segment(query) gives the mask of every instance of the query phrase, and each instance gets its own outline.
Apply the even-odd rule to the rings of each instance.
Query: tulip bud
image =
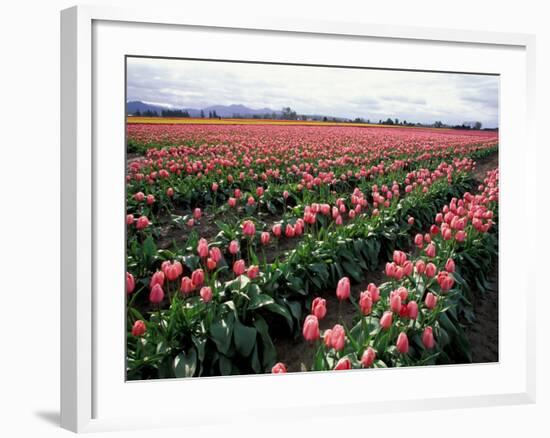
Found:
[[[382,316],[379,323],[382,328],[386,330],[390,328],[392,324],[393,320],[393,313],[390,311],[386,311]]]
[[[287,368],[281,361],[273,366],[271,371],[273,374],[286,373],[287,373]]]
[[[308,315],[305,320],[303,326],[303,335],[306,341],[313,341],[318,340],[320,336],[319,329],[319,325],[317,317],[314,315]]]
[[[424,329],[422,336],[422,342],[426,349],[433,349],[435,345],[435,339],[434,341],[433,331],[432,327],[429,326]]]
[[[435,276],[437,270],[436,266],[432,263],[431,262],[426,265],[425,273],[427,277],[432,278]]]
[[[341,359],[337,362],[337,363],[334,369],[335,370],[347,370],[351,369],[351,364],[350,360],[346,357]]]
[[[449,258],[446,263],[445,266],[445,270],[451,273],[453,273],[455,270],[455,264],[454,260]]]
[[[331,346],[337,351],[343,351],[345,344],[345,331],[342,325],[336,324],[333,328],[331,333],[330,342]]]
[[[204,286],[206,287],[202,287],[200,291],[200,295],[203,301],[206,303],[210,302],[212,299],[212,290],[210,287]]]
[[[425,300],[426,301],[424,301],[427,308],[431,310],[436,307],[437,303],[437,296],[430,292],[429,291],[426,295]]]
[[[270,240],[270,236],[269,232],[265,232],[265,231],[261,233],[261,237],[260,238],[262,245],[266,245],[268,244]]]
[[[418,304],[414,301],[410,301],[407,305],[407,315],[409,318],[414,320],[415,319],[418,317],[418,312],[419,312],[418,308]]]
[[[240,259],[236,261],[233,266],[233,271],[237,277],[245,273],[246,268],[244,260]]]
[[[316,316],[318,320],[322,320],[326,315],[327,311],[326,304],[326,300],[320,297],[316,297],[313,301],[312,304],[311,313]]]
[[[131,294],[134,291],[135,287],[135,280],[133,275],[127,272],[126,275],[126,292],[127,294]]]
[[[155,284],[152,288],[150,292],[149,299],[152,303],[156,304],[160,304],[163,301],[164,297],[164,292],[161,285],[159,284]]]
[[[182,278],[181,282],[180,291],[186,295],[192,292],[195,288],[195,286],[192,281],[188,276],[186,276]]]
[[[239,244],[236,240],[232,240],[229,245],[229,251],[232,255],[236,255],[238,252],[240,248]]]

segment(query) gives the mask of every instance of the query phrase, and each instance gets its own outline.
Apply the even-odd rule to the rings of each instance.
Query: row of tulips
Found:
[[[385,271],[388,281],[378,286],[372,283],[356,297],[351,294],[349,278],[345,277],[338,282],[335,294],[340,301],[350,300],[357,309],[356,324],[348,329],[343,322],[323,331],[319,330],[319,323],[327,314],[326,300],[319,297],[313,300],[310,314],[306,317],[302,329],[304,339],[316,345],[316,349],[311,366],[312,370],[340,370],[359,368],[420,365],[469,360],[468,345],[457,316],[465,293],[459,265],[453,257],[468,253],[470,258],[481,258],[472,251],[474,242],[485,242],[490,239],[498,202],[498,169],[488,173],[476,196],[466,192],[461,200],[454,198],[435,216],[435,220],[425,235],[419,234],[415,235],[412,255],[398,250],[393,252],[392,261],[386,264]],[[275,373],[286,372],[286,366],[280,362],[271,369]]]

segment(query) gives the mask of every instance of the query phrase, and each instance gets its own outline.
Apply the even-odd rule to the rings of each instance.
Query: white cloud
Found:
[[[128,99],[162,103],[174,107],[201,108],[211,105],[242,104],[252,108],[265,108],[278,109],[288,105],[301,114],[318,114],[348,117],[362,117],[376,120],[389,117],[424,122],[439,120],[449,123],[478,120],[487,126],[498,126],[498,96],[499,78],[494,76],[440,73],[299,66],[137,58],[128,58],[127,85]]]

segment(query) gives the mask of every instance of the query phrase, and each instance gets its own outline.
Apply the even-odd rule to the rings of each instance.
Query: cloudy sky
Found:
[[[481,121],[484,127],[498,127],[498,96],[499,78],[494,76],[360,69],[254,64],[163,59],[127,58],[127,101],[137,100],[177,108],[202,108],[212,105],[242,104],[251,108],[268,108],[276,110],[289,106],[299,114],[313,114],[353,118],[360,117],[374,121],[389,117],[407,121],[433,123],[436,119],[451,124],[474,121]]]

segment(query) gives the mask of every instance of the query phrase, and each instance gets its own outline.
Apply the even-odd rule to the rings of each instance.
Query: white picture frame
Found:
[[[139,10],[102,7],[78,6],[61,12],[61,414],[61,427],[77,432],[137,428],[197,425],[215,417],[220,424],[244,417],[269,418],[286,391],[310,391],[311,397],[286,403],[286,407],[277,407],[277,417],[297,418],[301,416],[356,415],[371,412],[531,403],[535,401],[535,271],[523,260],[514,260],[512,254],[524,247],[535,248],[535,210],[512,207],[515,202],[537,203],[533,193],[525,188],[535,186],[534,95],[534,64],[535,38],[531,35],[349,23],[266,18],[225,22],[223,17],[191,15],[181,11]],[[302,55],[297,47],[293,52],[289,44],[302,41],[311,48],[310,59],[325,59],[343,45],[367,44],[392,46],[404,57],[388,67],[449,71],[469,71],[476,66],[517,82],[504,81],[501,90],[501,134],[503,138],[501,153],[502,232],[500,273],[505,276],[512,262],[521,274],[502,285],[500,332],[501,361],[497,364],[385,370],[368,376],[372,394],[357,394],[339,399],[336,392],[331,399],[313,391],[318,386],[349,394],[366,380],[366,373],[312,373],[283,376],[257,376],[147,382],[124,382],[124,373],[119,366],[125,358],[108,355],[122,350],[107,345],[105,331],[125,322],[116,320],[118,304],[110,311],[98,293],[98,285],[104,292],[107,279],[117,278],[117,271],[105,271],[102,259],[107,242],[120,237],[120,230],[108,231],[104,214],[122,192],[123,184],[116,169],[122,155],[118,153],[109,163],[97,148],[98,141],[116,147],[122,137],[124,122],[124,102],[107,114],[104,108],[121,92],[121,54],[135,54],[138,49],[149,55],[182,55],[168,44],[161,53],[151,53],[158,41],[151,35],[180,30],[218,38],[232,31],[236,42],[240,38],[279,40],[289,60],[296,62]],[[182,407],[169,410],[148,406],[147,412],[124,410],[125,402],[140,393],[166,396],[168,401],[177,396],[183,383],[187,391],[206,403],[214,391],[233,391],[238,385],[240,401],[224,411],[219,403],[210,404],[208,416]],[[408,392],[384,386],[389,394],[384,399],[371,378],[387,381],[389,372],[393,381],[435,379],[434,387],[421,392],[413,386]],[[520,240],[505,231],[527,219],[531,222],[531,232]],[[259,44],[251,43],[247,49],[228,57],[257,59]],[[512,302],[507,300],[512,288],[519,289],[516,306],[517,318],[511,323]],[[264,61],[284,56],[265,44],[261,44]],[[426,57],[413,62],[407,58],[404,50],[422,50]],[[315,55],[316,40],[324,38],[335,43],[324,47],[323,54]],[[451,59],[441,54],[450,48],[464,54],[464,59]],[[456,379],[480,379],[477,392]],[[136,37],[136,27],[150,31],[148,44]],[[448,394],[438,382],[446,379],[456,382]],[[215,47],[209,55],[204,48],[194,47],[193,56],[203,50],[206,58],[215,56]],[[515,359],[517,363],[511,364],[512,342],[519,346]],[[121,187],[108,196],[105,191],[116,186],[118,180]],[[522,147],[516,149],[506,146],[516,143],[520,138]],[[114,69],[112,85],[104,79]],[[263,393],[269,394],[273,404],[261,397]],[[467,57],[468,50],[483,55]],[[99,313],[116,317],[98,319]]]

